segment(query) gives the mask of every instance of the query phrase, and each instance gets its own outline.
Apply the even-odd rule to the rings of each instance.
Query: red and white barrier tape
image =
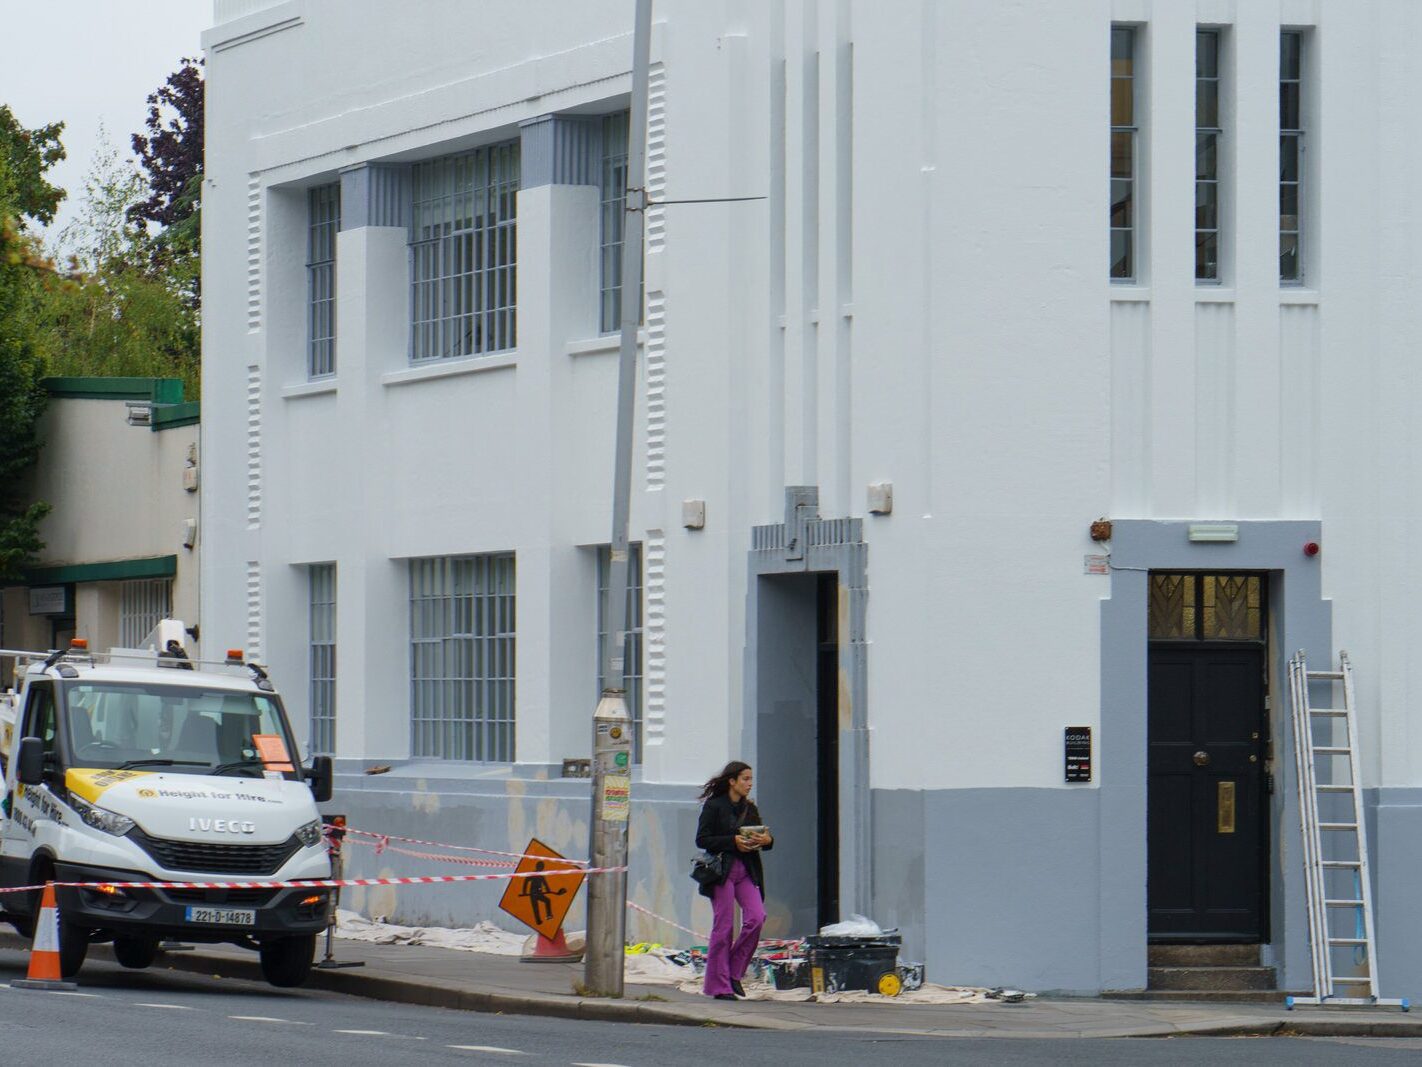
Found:
[[[520,859],[550,860],[547,856],[517,852],[512,852],[467,846],[381,833],[350,827],[336,827],[326,823],[324,830],[329,834],[336,832],[374,839],[378,854],[390,846],[388,842],[397,841],[409,844],[432,846],[451,850]],[[585,868],[589,861],[580,859],[566,859],[558,861]]]
[[[627,872],[627,866],[601,868],[583,868],[576,871],[537,871],[478,874],[342,879],[304,879],[281,881],[182,882],[170,881],[124,882],[119,881],[79,882],[56,881],[50,884],[58,888],[125,889],[267,889],[290,888],[328,888],[450,883],[486,880],[502,880],[576,873],[583,875]],[[42,884],[0,888],[0,893],[31,892],[46,888]]]
[[[378,855],[386,851],[413,858],[466,865],[505,868],[513,868],[517,864],[511,860],[484,859],[473,857],[455,856],[424,852],[395,845],[387,845],[383,848],[379,847],[376,842],[356,839],[352,844],[376,848]],[[580,870],[583,868],[566,868],[570,870]]]
[[[646,915],[667,925],[705,941],[709,940],[709,934],[693,930],[657,913],[628,900],[626,904],[628,908]]]

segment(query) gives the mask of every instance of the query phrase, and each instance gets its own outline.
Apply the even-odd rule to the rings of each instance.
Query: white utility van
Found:
[[[330,757],[318,757],[304,770],[282,703],[263,669],[232,652],[224,664],[193,663],[182,649],[183,623],[164,619],[141,648],[93,655],[78,647],[46,653],[15,653],[18,690],[0,697],[0,757],[6,765],[0,813],[0,886],[147,881],[218,883],[218,887],[150,889],[58,888],[61,970],[66,977],[77,973],[92,942],[110,942],[120,964],[139,969],[153,962],[160,941],[229,942],[257,950],[266,980],[277,986],[299,986],[310,972],[318,932],[326,926],[331,891],[323,888],[224,889],[220,883],[263,880],[328,879],[331,870],[316,803],[330,799],[332,776]],[[0,917],[31,936],[39,902],[38,892],[0,894]]]

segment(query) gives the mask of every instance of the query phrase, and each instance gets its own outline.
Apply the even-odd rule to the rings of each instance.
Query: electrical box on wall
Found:
[[[184,490],[190,493],[196,492],[199,486],[199,479],[198,468],[194,465],[189,465],[184,468],[182,474],[182,482]]]
[[[186,548],[192,549],[196,544],[197,523],[196,519],[189,518],[184,520],[181,527],[182,544]]]

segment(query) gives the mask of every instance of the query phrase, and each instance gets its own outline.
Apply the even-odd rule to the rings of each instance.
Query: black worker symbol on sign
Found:
[[[524,879],[519,895],[528,897],[535,926],[552,917],[552,905],[550,899],[550,889],[546,878],[539,874],[535,874]],[[561,887],[553,891],[551,895],[565,895],[567,891],[566,887]],[[535,865],[535,870],[540,872],[545,869],[545,863],[539,860]]]

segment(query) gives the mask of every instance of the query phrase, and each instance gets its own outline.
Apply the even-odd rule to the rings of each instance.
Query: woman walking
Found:
[[[765,919],[763,870],[760,852],[774,846],[772,837],[760,823],[760,813],[749,797],[753,782],[752,768],[744,762],[732,761],[706,783],[700,798],[704,801],[696,834],[696,847],[722,855],[728,872],[720,884],[700,890],[713,901],[713,922],[704,981],[704,993],[717,999],[732,1000],[745,995],[741,982],[753,956]],[[733,937],[734,910],[738,903],[741,911],[740,935]]]

